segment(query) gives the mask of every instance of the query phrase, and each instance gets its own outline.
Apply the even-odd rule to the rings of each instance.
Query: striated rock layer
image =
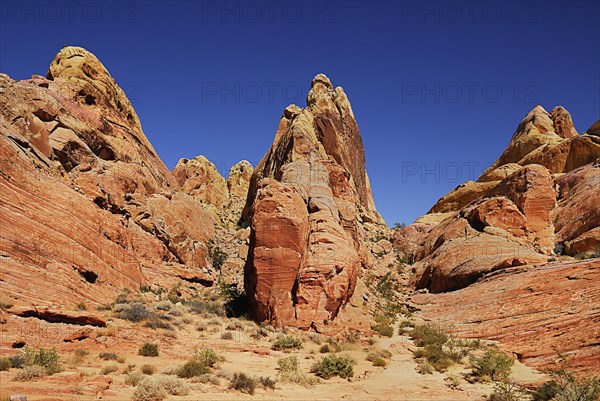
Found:
[[[46,78],[35,76],[29,80],[15,81],[0,73],[0,246],[1,288],[3,293],[12,297],[16,304],[57,305],[68,307],[83,301],[94,304],[110,302],[123,288],[137,289],[146,283],[142,268],[159,271],[173,268],[202,269],[207,266],[205,243],[214,235],[214,219],[194,198],[181,192],[177,181],[160,159],[143,133],[139,120],[128,99],[105,68],[93,54],[79,47],[64,47],[52,61]]]
[[[305,328],[321,326],[334,319],[353,294],[356,283],[363,267],[367,265],[367,250],[363,244],[365,237],[362,222],[384,223],[375,208],[365,169],[365,159],[361,137],[349,102],[342,88],[334,88],[326,76],[319,74],[314,78],[307,99],[307,107],[303,109],[293,105],[286,108],[279,124],[272,147],[257,166],[252,177],[244,215],[250,220],[252,229],[249,254],[245,270],[245,287],[251,303],[251,311],[257,319]]]

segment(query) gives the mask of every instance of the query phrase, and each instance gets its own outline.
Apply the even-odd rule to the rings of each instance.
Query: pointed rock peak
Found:
[[[551,111],[550,115],[554,126],[554,132],[562,138],[567,139],[578,135],[573,123],[570,113],[566,109],[561,106],[557,106]]]
[[[311,83],[311,88],[313,88],[318,85],[324,85],[327,89],[331,89],[334,87],[333,86],[330,80],[325,74],[319,73],[313,79]]]

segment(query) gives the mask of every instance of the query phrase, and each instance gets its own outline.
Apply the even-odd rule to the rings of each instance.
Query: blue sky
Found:
[[[270,146],[283,109],[292,102],[302,106],[313,76],[322,71],[347,92],[361,129],[369,173],[377,207],[390,225],[396,222],[410,222],[427,211],[441,196],[467,179],[474,179],[501,154],[522,117],[538,103],[549,110],[559,104],[571,111],[576,127],[581,133],[600,117],[600,2],[590,1],[513,2],[509,1],[462,2],[418,1],[169,1],[4,1],[0,2],[0,70],[19,80],[35,74],[44,75],[52,58],[64,44],[83,46],[98,56],[132,100],[141,119],[144,131],[167,166],[172,169],[179,158],[205,154],[224,175],[237,160],[246,159],[256,164]]]

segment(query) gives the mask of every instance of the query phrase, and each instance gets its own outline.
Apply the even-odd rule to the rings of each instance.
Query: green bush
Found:
[[[255,379],[249,376],[244,373],[239,372],[234,374],[230,383],[229,388],[234,389],[241,392],[253,395],[255,391],[256,385],[257,384]]]
[[[372,364],[374,366],[384,367],[388,365],[387,364],[386,360],[381,357],[375,357],[377,358],[373,359]]]
[[[139,372],[134,372],[126,375],[124,382],[127,385],[135,387],[146,377],[141,373]]]
[[[114,372],[118,371],[118,366],[115,364],[110,364],[112,365],[107,365],[102,367],[100,371],[100,374],[103,375],[107,375]]]
[[[600,377],[581,377],[575,376],[572,372],[570,364],[566,359],[562,357],[556,369],[551,369],[547,371],[548,375],[552,378],[537,389],[533,396],[533,401],[596,401],[600,399]]]
[[[211,369],[205,364],[198,361],[193,360],[186,363],[181,367],[177,371],[177,376],[184,378],[190,378],[199,376],[210,373]]]
[[[332,352],[332,351],[330,347],[328,343],[324,344],[319,348],[319,352],[322,353],[328,353]]]
[[[340,356],[333,354],[322,358],[322,359],[313,365],[311,372],[315,373],[316,375],[325,379],[330,379],[331,377],[338,376],[342,378],[348,378],[354,376],[353,365],[353,361],[347,356]]]
[[[510,374],[511,368],[514,363],[513,358],[501,352],[494,349],[489,349],[485,351],[484,356],[471,358],[472,372],[475,377],[481,378],[485,378],[487,377],[494,381],[505,380]]]
[[[298,358],[294,356],[290,357],[284,358],[282,358],[277,361],[278,367],[281,373],[293,373],[297,372],[299,367]]]
[[[504,381],[506,382],[500,382],[495,384],[494,391],[488,398],[489,401],[519,401],[523,399],[521,396],[521,392],[516,384],[512,382]]]
[[[302,348],[302,340],[298,338],[293,336],[284,335],[277,338],[272,346],[273,351],[274,350],[298,349]]]
[[[189,394],[189,388],[186,383],[179,379],[165,376],[160,376],[156,377],[148,377],[139,383],[133,395],[133,401],[162,401],[169,395],[176,395],[183,396]]]
[[[410,336],[414,339],[415,344],[420,347],[424,347],[428,345],[443,345],[448,341],[449,337],[440,329],[430,325],[418,325],[410,332]]]
[[[58,354],[54,348],[48,350],[40,348],[36,350],[29,348],[24,348],[25,364],[28,366],[39,366],[44,368],[47,375],[51,375],[60,372],[61,368],[59,364],[59,358]]]
[[[158,344],[148,343],[146,343],[139,349],[138,354],[147,357],[159,357]]]
[[[225,359],[224,357],[216,353],[213,349],[207,348],[203,348],[194,352],[193,359],[213,369],[219,362],[223,362]]]
[[[211,239],[207,244],[207,248],[208,254],[211,260],[211,264],[213,268],[219,271],[225,262],[228,256],[225,252],[223,252],[219,245],[216,244],[214,240]]]
[[[7,371],[12,367],[12,363],[10,358],[6,357],[0,357],[0,371]]]

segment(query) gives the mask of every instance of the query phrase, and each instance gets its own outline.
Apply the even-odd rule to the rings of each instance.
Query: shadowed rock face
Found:
[[[286,109],[278,127],[273,145],[258,165],[252,177],[245,213],[250,217],[252,229],[249,257],[245,268],[245,288],[250,297],[252,311],[257,319],[306,328],[315,327],[335,318],[339,311],[352,295],[360,271],[366,264],[366,251],[363,245],[364,234],[361,222],[384,222],[375,209],[365,170],[363,145],[350,104],[342,88],[333,88],[328,78],[319,73],[314,79],[307,100],[307,107],[303,109],[293,105]]]
[[[136,289],[147,282],[141,268],[160,269],[164,263],[199,268],[206,266],[205,243],[214,233],[214,221],[196,200],[179,192],[178,184],[145,137],[138,118],[129,101],[105,68],[93,54],[79,47],[64,47],[51,62],[47,77],[35,76],[29,80],[15,81],[0,73],[0,199],[0,245],[2,269],[2,291],[12,295],[17,304],[72,305],[82,301],[93,304],[110,302],[124,288]]]

